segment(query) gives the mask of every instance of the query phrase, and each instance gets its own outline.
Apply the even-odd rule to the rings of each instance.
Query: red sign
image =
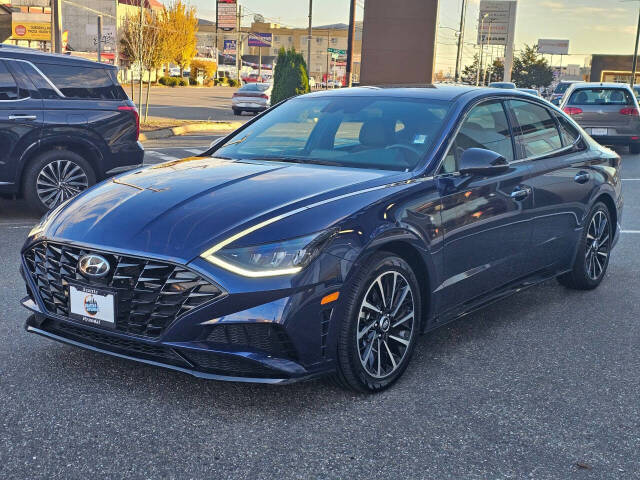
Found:
[[[24,36],[26,34],[27,30],[25,26],[23,25],[18,25],[15,27],[15,31],[16,35],[20,36]]]

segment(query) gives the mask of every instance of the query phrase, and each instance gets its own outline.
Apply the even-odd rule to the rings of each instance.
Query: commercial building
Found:
[[[597,82],[612,82],[629,83],[631,79],[633,60],[633,55],[604,55],[596,54],[592,56],[590,81]],[[636,72],[635,84],[640,82],[640,72]],[[640,70],[640,56],[637,62]]]

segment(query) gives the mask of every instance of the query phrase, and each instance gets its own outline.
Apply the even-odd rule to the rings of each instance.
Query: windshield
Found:
[[[554,91],[555,94],[565,93],[568,88],[571,84],[569,83],[559,83],[556,87]]]
[[[407,171],[414,168],[431,148],[442,128],[451,103],[444,101],[418,98],[364,97],[351,96],[325,97],[300,97],[286,102],[234,136],[215,152],[213,156],[240,159],[273,160],[323,164],[349,167]]]
[[[606,88],[586,88],[577,90],[572,93],[568,103],[571,105],[625,105],[635,105],[631,95],[626,89]]]

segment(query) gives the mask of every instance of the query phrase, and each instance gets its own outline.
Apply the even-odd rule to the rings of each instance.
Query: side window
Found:
[[[0,60],[0,101],[8,101],[17,100],[21,97],[19,97],[18,87],[14,78],[7,68],[4,62]]]
[[[497,101],[483,103],[474,107],[466,117],[443,163],[440,173],[452,173],[458,171],[458,163],[464,151],[470,148],[481,148],[494,151],[501,154],[509,161],[514,161],[513,146],[509,126],[502,102]]]
[[[67,98],[82,99],[117,100],[122,100],[127,98],[125,93],[115,78],[107,68],[82,67],[59,64],[37,64],[38,67],[49,79]]]
[[[528,102],[517,100],[511,100],[510,105],[518,125],[514,133],[517,148],[521,158],[533,157],[547,154],[561,148],[562,143],[556,123],[550,112],[544,107]]]
[[[565,117],[561,115],[557,115],[563,146],[570,146],[574,144],[578,139],[580,135],[578,131]]]

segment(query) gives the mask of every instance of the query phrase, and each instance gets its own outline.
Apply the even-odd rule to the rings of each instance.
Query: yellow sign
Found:
[[[12,39],[19,40],[51,41],[51,19],[50,14],[17,12],[12,12]]]
[[[16,22],[12,22],[12,38],[22,40],[51,41],[51,23],[38,23]]]

